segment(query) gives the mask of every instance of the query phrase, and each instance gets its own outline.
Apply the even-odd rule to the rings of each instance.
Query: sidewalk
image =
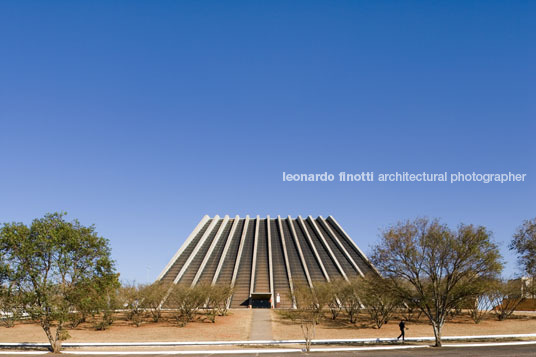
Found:
[[[253,315],[251,321],[251,327],[250,331],[249,340],[257,341],[258,340],[272,340],[272,328],[271,309],[253,309]]]
[[[239,346],[257,345],[274,346],[284,345],[301,346],[306,342],[302,339],[290,340],[255,340],[251,339],[246,341],[203,341],[151,342],[107,342],[85,343],[66,342],[63,344],[64,348],[78,348],[118,348],[118,349],[135,347],[140,348],[160,349],[165,348],[186,348],[190,349],[201,348],[222,348],[226,349]],[[410,346],[419,343],[429,344],[434,341],[433,337],[424,336],[406,338],[405,344],[392,338],[371,338],[349,339],[314,339],[311,343],[315,345],[325,346],[336,345],[395,345]],[[449,341],[475,341],[486,341],[509,340],[531,342],[536,343],[536,333],[531,334],[490,335],[470,336],[443,336],[442,340],[446,343]],[[0,348],[45,348],[49,346],[48,343],[0,343]]]
[[[231,348],[210,348],[152,349],[127,349],[123,348],[62,350],[62,354],[81,355],[85,355],[89,356],[96,355],[149,355],[155,357],[163,355],[197,355],[201,356],[210,355],[241,355],[248,354],[255,355],[275,353],[285,355],[290,354],[292,355],[304,353],[304,349],[297,346],[285,347],[274,346],[266,348],[249,348],[245,347]],[[310,352],[325,355],[325,353],[333,354],[339,352],[374,352],[404,350],[417,350],[430,349],[442,356],[441,350],[450,356],[453,352],[442,348],[436,349],[427,344],[405,344],[407,345],[370,346],[322,347],[324,346],[313,347]],[[536,344],[536,340],[528,341],[499,342],[483,343],[444,344],[444,348],[474,348],[483,348],[482,352],[477,355],[487,355],[486,351],[500,346],[504,346],[512,348],[526,346],[530,346],[529,354],[531,354],[532,346]],[[37,355],[48,354],[48,351],[42,351],[0,350],[0,355]]]

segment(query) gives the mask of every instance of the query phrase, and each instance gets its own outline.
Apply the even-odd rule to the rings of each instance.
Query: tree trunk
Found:
[[[49,350],[54,353],[60,353],[61,351],[62,343],[65,338],[63,328],[61,322],[56,328],[56,332],[54,335],[53,333],[50,322],[47,320],[41,322],[41,325],[45,333],[50,344]]]
[[[53,342],[51,342],[52,350],[53,353],[60,353],[61,351],[62,341],[58,339]]]
[[[441,325],[436,323],[437,322],[432,322],[433,329],[435,340],[435,347],[440,347],[442,346],[441,339]]]
[[[54,336],[51,330],[50,325],[47,321],[42,324],[42,327],[45,333],[50,344],[49,350],[54,353],[60,353],[61,349],[62,341],[59,339],[54,337]]]

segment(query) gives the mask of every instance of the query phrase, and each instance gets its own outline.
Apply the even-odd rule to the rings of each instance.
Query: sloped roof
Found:
[[[193,286],[200,283],[223,284],[230,284],[235,288],[230,307],[248,306],[250,296],[280,295],[281,307],[291,307],[289,292],[298,284],[310,285],[317,281],[331,281],[337,279],[345,279],[374,272],[375,268],[333,217],[301,218],[282,217],[251,218],[208,216],[204,216],[197,226],[160,274],[158,280]]]

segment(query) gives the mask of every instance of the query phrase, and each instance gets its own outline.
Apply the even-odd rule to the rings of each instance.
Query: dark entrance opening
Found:
[[[255,292],[257,293],[252,293],[251,298],[251,304],[252,308],[271,308],[271,293],[259,292]]]

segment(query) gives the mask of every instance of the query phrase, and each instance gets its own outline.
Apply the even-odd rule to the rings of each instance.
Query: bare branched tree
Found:
[[[321,311],[318,307],[318,303],[314,291],[309,286],[303,285],[295,285],[293,292],[293,300],[296,301],[296,309],[290,310],[288,314],[292,321],[299,323],[305,340],[305,350],[309,353],[313,338],[315,337],[316,327],[320,318]]]
[[[503,270],[497,245],[491,241],[489,232],[483,227],[477,227],[470,225],[460,225],[457,230],[452,230],[437,220],[422,218],[397,224],[383,231],[380,242],[374,249],[372,260],[385,278],[393,292],[406,303],[416,305],[428,318],[433,328],[436,346],[441,346],[441,330],[450,311],[454,309],[470,297],[476,297],[480,291],[477,282],[483,279],[493,279]]]

